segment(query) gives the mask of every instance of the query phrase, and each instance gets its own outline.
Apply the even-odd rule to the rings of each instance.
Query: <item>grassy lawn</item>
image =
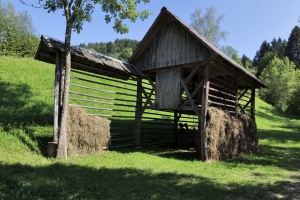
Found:
[[[30,59],[7,57],[0,57],[0,179],[0,199],[281,199],[300,199],[300,119],[294,116],[287,116],[257,98],[256,103],[256,120],[259,131],[260,142],[260,153],[245,156],[222,162],[203,162],[196,160],[195,152],[179,150],[172,146],[145,146],[139,149],[134,148],[120,149],[99,154],[71,158],[67,160],[49,159],[44,156],[45,145],[51,140],[52,130],[53,80],[54,66]]]

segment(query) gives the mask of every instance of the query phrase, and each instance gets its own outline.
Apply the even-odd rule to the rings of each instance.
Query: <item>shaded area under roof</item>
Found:
[[[79,47],[71,46],[71,68],[78,69],[98,74],[105,75],[117,78],[128,79],[132,75],[144,77],[143,72],[142,72],[134,66],[128,63],[97,53]],[[35,59],[49,63],[54,64],[56,63],[56,51],[60,51],[62,54],[62,58],[65,58],[64,49],[64,42],[57,40],[47,36],[42,35],[38,49],[35,56]]]
[[[266,88],[267,86],[260,80],[241,66],[221,50],[191,27],[178,17],[169,11],[167,8],[163,7],[160,13],[144,37],[138,46],[129,60],[130,63],[135,64],[140,56],[144,53],[154,37],[165,24],[173,20],[177,21],[180,24],[191,34],[199,41],[203,44],[210,50],[214,53],[214,59],[225,64],[226,68],[223,69],[228,70],[238,73],[244,79],[248,80],[248,82],[252,82],[252,85],[257,88],[261,87]]]

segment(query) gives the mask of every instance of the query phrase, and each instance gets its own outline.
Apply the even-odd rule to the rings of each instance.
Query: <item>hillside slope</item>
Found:
[[[0,57],[0,64],[0,199],[71,199],[75,198],[86,199],[206,199],[274,199],[278,198],[295,199],[300,198],[300,119],[292,116],[287,116],[257,98],[256,103],[256,118],[260,140],[260,153],[245,156],[224,162],[205,163],[195,160],[195,156],[190,152],[178,151],[162,148],[144,149],[126,149],[108,152],[101,155],[94,155],[71,158],[67,160],[48,159],[43,155],[47,142],[51,141],[53,116],[52,112],[53,100],[53,90],[54,66],[30,59],[7,57]]]

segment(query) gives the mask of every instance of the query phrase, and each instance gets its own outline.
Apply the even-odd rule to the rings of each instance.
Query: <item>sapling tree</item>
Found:
[[[48,13],[53,12],[57,10],[62,9],[66,20],[65,41],[65,80],[64,85],[63,96],[62,115],[60,125],[58,145],[57,156],[58,158],[63,157],[67,159],[66,129],[68,110],[68,99],[70,78],[71,60],[71,54],[70,50],[71,38],[72,30],[78,33],[82,30],[84,22],[90,22],[92,19],[92,14],[97,4],[101,5],[102,12],[106,12],[105,19],[106,23],[114,21],[113,29],[117,32],[122,34],[130,31],[127,25],[122,22],[126,19],[135,22],[139,18],[142,20],[146,19],[150,13],[147,9],[142,11],[137,11],[137,5],[142,2],[147,3],[151,0],[38,0],[39,5],[48,11]],[[25,0],[19,0],[24,3]]]

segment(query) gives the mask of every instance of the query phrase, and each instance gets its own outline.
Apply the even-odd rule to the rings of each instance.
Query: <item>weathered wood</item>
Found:
[[[56,54],[56,65],[55,70],[54,89],[54,122],[53,129],[54,127],[53,134],[53,140],[56,144],[58,142],[59,132],[59,128],[60,122],[59,118],[60,102],[60,91],[61,73],[61,54],[57,49]]]
[[[250,113],[254,122],[255,122],[255,88],[253,88],[251,92],[251,106]]]
[[[130,87],[115,86],[115,85],[103,83],[103,82],[94,81],[86,79],[73,76],[69,77],[72,79],[74,79],[87,82],[101,85],[110,86],[116,88],[125,90],[137,92],[135,90],[131,89],[130,88]]]
[[[190,103],[194,111],[199,118],[200,116],[200,115],[197,108],[196,107],[196,106],[193,99],[192,98],[190,94],[188,89],[184,83],[184,80],[181,78],[180,80],[183,88],[187,95]]]
[[[143,79],[139,78],[137,80],[137,97],[135,111],[135,121],[134,125],[135,139],[135,145],[138,146],[140,145],[141,129],[142,110],[142,80]]]
[[[155,69],[172,66],[177,66],[183,64],[194,62],[202,61],[208,58],[208,52],[209,50],[190,33],[176,21],[172,22],[166,23],[158,32],[151,41],[149,46],[138,59],[135,63],[136,66],[143,70],[148,70]]]
[[[236,92],[235,107],[235,117],[238,117],[238,109],[239,101],[238,96],[239,98],[238,89],[238,80],[237,78],[235,84],[236,88]]]
[[[226,98],[219,97],[214,95],[209,94],[208,96],[213,98],[228,102],[235,104],[236,102],[237,101],[230,100]]]
[[[188,85],[191,80],[200,67],[200,65],[199,65],[195,67],[194,67],[188,76],[185,80],[184,82],[186,86],[187,85]]]
[[[210,87],[210,90],[213,91],[226,95],[233,98],[234,100],[235,98],[235,96],[231,94],[225,92],[214,88],[212,87]]]
[[[202,101],[201,106],[202,104],[201,111],[201,116],[199,117],[200,121],[200,134],[201,144],[200,148],[201,158],[202,161],[206,161],[207,157],[207,148],[206,135],[205,137],[206,131],[206,121],[208,102],[208,98],[210,82],[210,68],[208,64],[207,63],[205,70],[204,79],[204,83],[202,91]]]
[[[48,157],[52,157],[55,158],[57,153],[57,142],[48,142],[47,147],[47,155]]]
[[[238,99],[239,100],[247,93],[248,89],[243,89],[245,90],[241,93],[238,94],[240,95]]]
[[[192,97],[196,95],[196,93],[200,90],[203,85],[204,79],[197,85],[197,86],[191,94],[190,96]],[[185,99],[185,102],[180,106],[180,110],[181,109],[188,104],[189,100],[188,98],[186,101]]]
[[[211,82],[211,84],[223,89],[227,90],[227,91],[232,93],[230,94],[234,96],[233,93],[234,95],[235,91],[229,88],[227,88],[218,84],[214,82]]]
[[[157,108],[168,108],[172,109],[173,108],[177,108],[180,103],[181,97],[180,92],[180,88],[181,68],[179,67],[171,67],[173,68],[161,69],[156,72],[155,95],[157,104]]]
[[[221,103],[212,101],[210,100],[208,100],[209,103],[222,106],[225,107],[235,108],[235,106]]]

